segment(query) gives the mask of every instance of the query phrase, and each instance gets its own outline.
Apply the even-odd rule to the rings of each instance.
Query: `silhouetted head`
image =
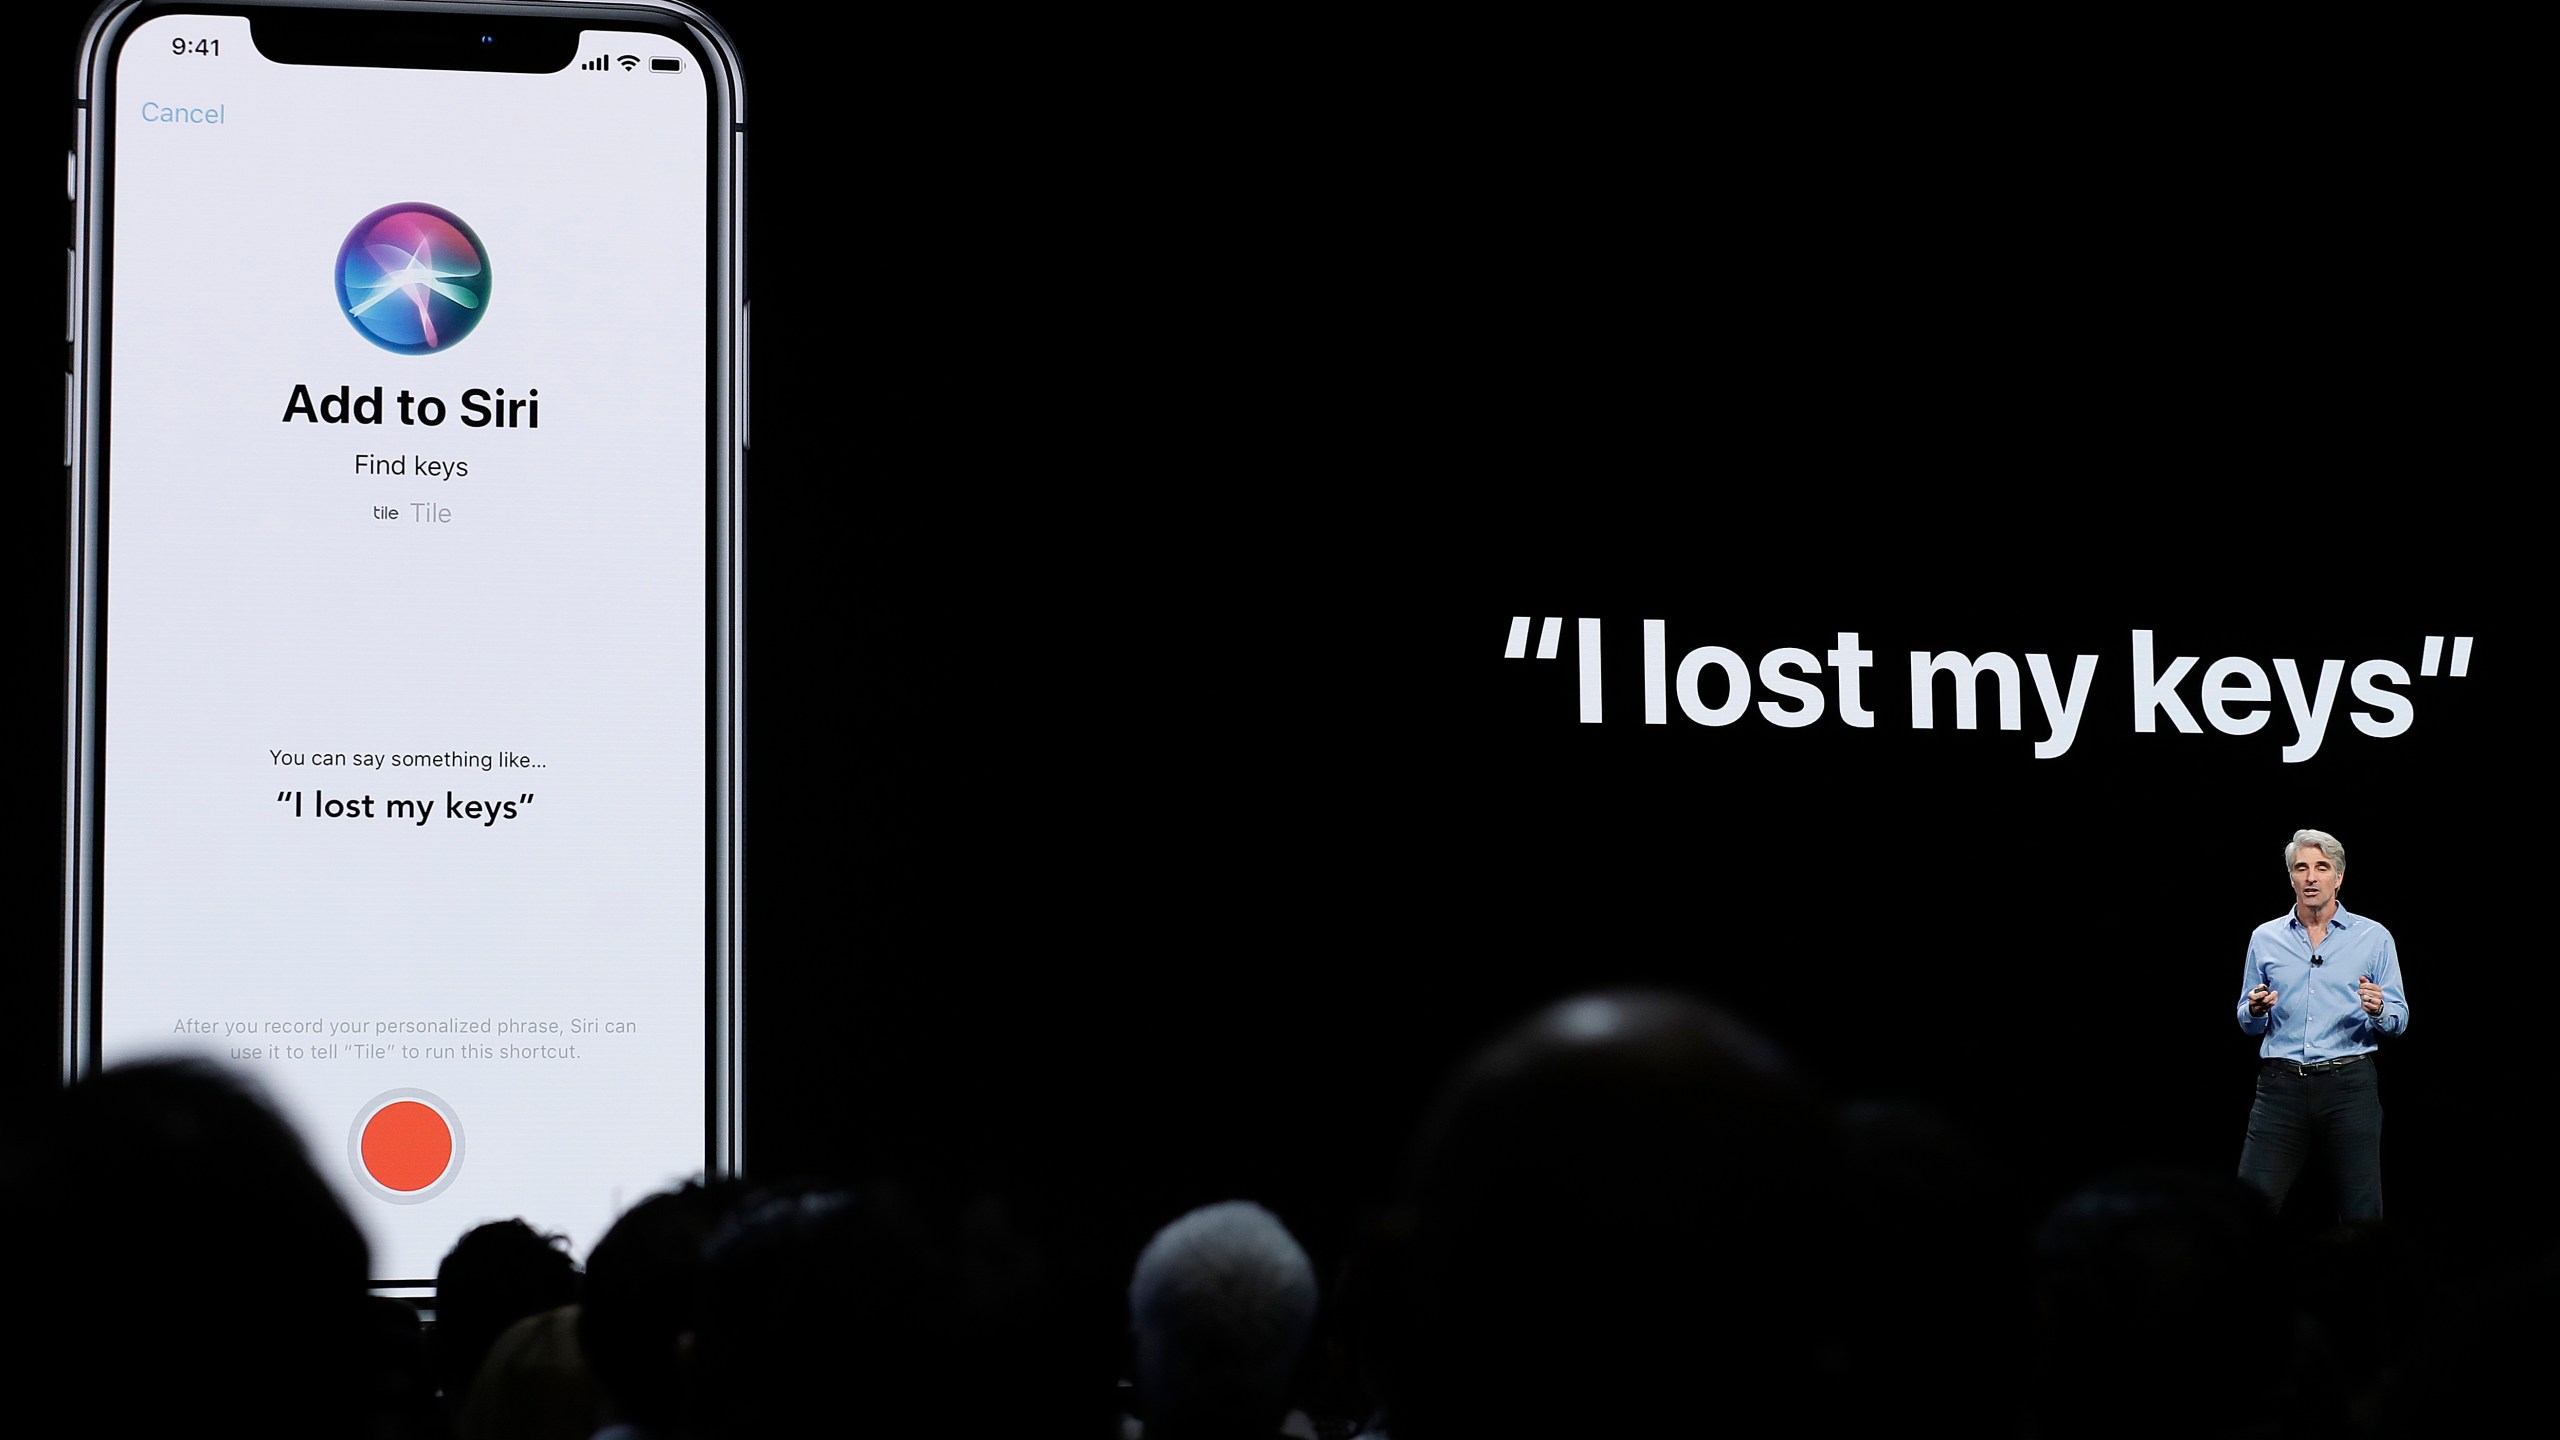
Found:
[[[484,1356],[501,1333],[522,1318],[575,1302],[579,1295],[579,1277],[563,1236],[542,1234],[520,1218],[483,1223],[463,1235],[438,1267],[436,1347],[439,1378],[450,1402],[458,1403],[467,1393]]]
[[[703,1433],[714,1438],[796,1434],[810,1417],[854,1416],[885,1434],[1084,1435],[1083,1416],[1109,1390],[1067,1370],[1083,1352],[1066,1333],[1038,1254],[991,1203],[950,1207],[884,1184],[851,1191],[774,1196],[738,1206],[707,1249],[701,1322],[694,1350]]]
[[[599,1397],[576,1340],[579,1306],[568,1305],[526,1316],[513,1323],[490,1345],[460,1413],[457,1440],[590,1440],[599,1425]]]
[[[1824,1123],[1776,1048],[1721,1010],[1677,994],[1630,992],[1580,996],[1543,1009],[1461,1066],[1423,1128],[1407,1182],[1398,1338],[1388,1362],[1389,1425],[1400,1440],[1510,1432],[1620,1433],[1676,1404],[1756,1418],[1780,1401],[1798,1405],[1817,1356],[1807,1278],[1823,1273],[1814,1201],[1823,1193]]]
[[[744,1193],[738,1182],[694,1183],[647,1198],[624,1213],[592,1250],[587,1260],[578,1325],[581,1349],[605,1402],[607,1419],[626,1421],[656,1432],[678,1429],[685,1415],[685,1390],[680,1355],[686,1339],[699,1325],[704,1255],[709,1240]]]
[[[2214,1434],[2305,1412],[2305,1397],[2291,1397],[2294,1375],[2294,1308],[2262,1283],[2282,1277],[2284,1267],[2269,1243],[2269,1218],[2262,1198],[2232,1177],[2156,1168],[2119,1174],[2074,1194],[2051,1212],[2035,1235],[2032,1260],[2036,1335],[2042,1351],[2034,1367],[2039,1417],[2049,1434],[2147,1436],[2182,1428]]]
[[[22,1258],[22,1376],[76,1403],[80,1428],[103,1434],[153,1433],[244,1396],[260,1397],[258,1427],[276,1434],[341,1434],[372,1399],[367,1250],[364,1241],[294,1134],[247,1081],[204,1062],[174,1061],[119,1067],[45,1098],[5,1139],[4,1223]]]
[[[1310,1259],[1280,1220],[1259,1205],[1236,1200],[1191,1211],[1160,1230],[1138,1258],[1128,1294],[1136,1347],[1136,1381],[1147,1434],[1166,1440],[1188,1437],[1270,1436],[1286,1414],[1289,1387],[1317,1314],[1318,1288]]]
[[[2385,1397],[2375,1434],[2391,1440],[2428,1440],[2440,1436],[2496,1435],[2520,1430],[2516,1416],[2533,1414],[2545,1402],[2552,1316],[2560,1307],[2560,1251],[2549,1239],[2501,1234],[2498,1239],[2528,1253],[2502,1253],[2482,1276],[2434,1296],[2408,1365]],[[2526,1248],[2536,1243],[2543,1250],[2537,1257]],[[2353,1358],[2362,1363],[2366,1353],[2359,1348]],[[2349,1344],[2362,1337],[2342,1336]]]
[[[861,1295],[864,1236],[851,1194],[827,1192],[757,1198],[743,1203],[712,1238],[706,1250],[702,1318],[692,1353],[703,1433],[718,1438],[785,1433],[806,1418],[842,1412],[870,1388],[869,1354],[853,1307],[879,1305],[882,1297]]]
[[[1854,1384],[1843,1386],[1842,1433],[1867,1434],[1903,1427],[1914,1414],[1926,1414],[1959,1433],[2009,1433],[2025,1402],[2018,1382],[2025,1310],[2025,1241],[2034,1217],[2014,1178],[1944,1114],[1915,1100],[1901,1099],[1847,1103],[1833,1113],[1838,1184],[1820,1270],[1808,1275],[1827,1285],[1854,1287],[1838,1297],[1826,1327]]]

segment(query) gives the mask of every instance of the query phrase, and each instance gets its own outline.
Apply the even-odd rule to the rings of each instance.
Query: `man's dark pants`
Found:
[[[2381,1219],[2383,1212],[2379,1159],[2382,1116],[2375,1060],[2369,1053],[2342,1067],[2307,1069],[2285,1061],[2262,1061],[2238,1178],[2267,1196],[2272,1210],[2279,1211],[2302,1168],[2315,1151],[2327,1158],[2342,1221]]]

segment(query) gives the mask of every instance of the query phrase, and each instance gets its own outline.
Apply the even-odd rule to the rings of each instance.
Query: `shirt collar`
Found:
[[[2340,905],[2333,913],[2328,926],[2334,929],[2350,929],[2357,923],[2356,919]],[[2297,908],[2288,912],[2288,922],[2291,928],[2298,932],[2306,931]]]

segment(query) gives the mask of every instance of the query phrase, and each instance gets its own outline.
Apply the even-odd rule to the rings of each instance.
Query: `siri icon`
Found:
[[[341,310],[360,334],[380,348],[402,354],[427,354],[452,347],[472,332],[485,312],[491,285],[487,254],[477,234],[458,215],[432,204],[412,202],[385,206],[365,216],[350,231],[338,251],[336,283]]]

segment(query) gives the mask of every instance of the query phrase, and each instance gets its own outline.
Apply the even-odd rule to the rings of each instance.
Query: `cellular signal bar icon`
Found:
[[[610,56],[600,55],[594,59],[583,63],[580,68],[586,71],[607,71],[611,65]]]

